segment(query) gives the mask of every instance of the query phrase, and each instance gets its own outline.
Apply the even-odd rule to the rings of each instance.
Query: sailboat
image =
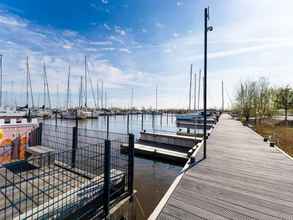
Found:
[[[43,89],[44,102],[42,107],[38,109],[37,114],[38,117],[45,118],[50,118],[52,114],[51,107],[51,100],[49,90],[49,88],[47,76],[46,67],[45,62],[43,65],[43,85],[44,85]],[[46,102],[48,99],[48,104],[49,108],[46,108]]]
[[[79,109],[69,108],[70,100],[70,67],[69,65],[68,70],[67,87],[67,91],[66,106],[66,110],[61,113],[61,118],[64,119],[68,119],[75,120],[76,118],[79,119],[86,119],[86,113],[85,115],[82,109]]]

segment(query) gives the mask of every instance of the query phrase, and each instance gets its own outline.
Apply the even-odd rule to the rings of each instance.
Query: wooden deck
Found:
[[[227,115],[223,115],[208,140],[207,147],[207,159],[200,162],[177,177],[165,196],[149,219],[214,219],[218,220],[225,219],[293,219],[293,160],[280,151],[269,147],[268,143],[263,142],[263,138],[247,127],[242,126],[239,122],[232,119]]]

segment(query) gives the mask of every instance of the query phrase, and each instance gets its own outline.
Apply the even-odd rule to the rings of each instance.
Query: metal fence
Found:
[[[58,126],[47,124],[40,124],[39,128],[31,133],[30,140],[30,145],[36,146],[40,145],[53,151],[49,153],[0,166],[0,219],[19,219],[28,218],[32,219],[65,218],[73,219],[82,218],[87,219],[93,216],[107,216],[111,207],[125,197],[133,194],[133,160],[134,136],[130,134],[111,133],[102,131],[66,126]],[[120,148],[121,144],[127,144],[129,148],[128,154],[124,155],[120,153]]]

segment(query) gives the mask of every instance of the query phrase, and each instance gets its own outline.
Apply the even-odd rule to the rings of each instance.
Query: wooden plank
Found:
[[[232,119],[227,115],[222,115],[218,123],[207,141],[207,159],[200,162],[195,166],[188,168],[185,172],[180,174],[181,178],[169,197],[161,207],[161,212],[157,215],[152,215],[150,219],[183,219],[187,218],[220,219],[289,219],[293,219],[293,160],[282,152],[277,148],[273,149],[269,147],[268,143],[263,142],[263,138],[247,127],[241,125],[241,123]]]

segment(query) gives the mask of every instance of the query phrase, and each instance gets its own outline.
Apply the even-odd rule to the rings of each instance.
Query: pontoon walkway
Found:
[[[263,142],[263,138],[249,128],[244,126],[238,121],[233,120],[227,115],[222,115],[221,119],[212,133],[208,140],[207,151],[207,159],[200,162],[182,174],[178,176],[149,219],[215,219],[219,220],[224,219],[293,219],[293,160],[283,153],[273,148],[270,148],[268,143]]]

